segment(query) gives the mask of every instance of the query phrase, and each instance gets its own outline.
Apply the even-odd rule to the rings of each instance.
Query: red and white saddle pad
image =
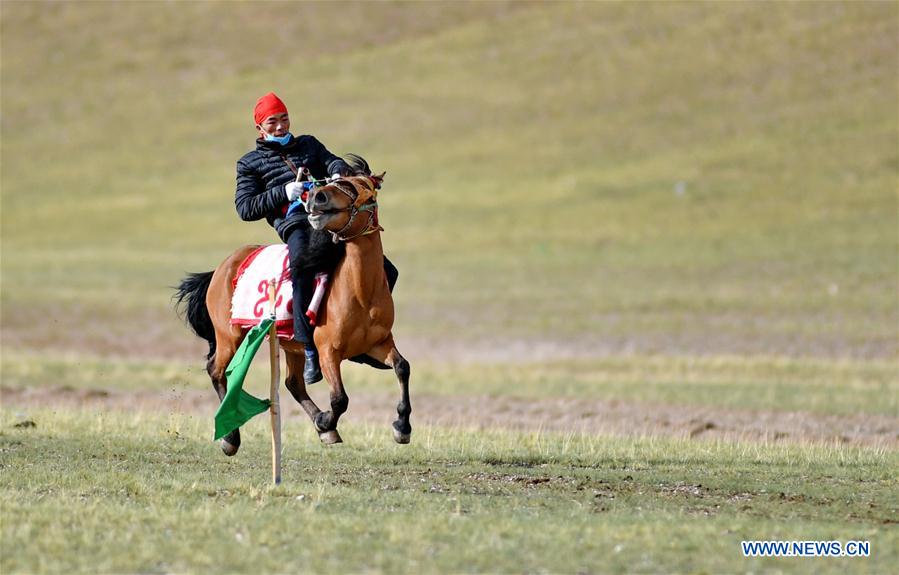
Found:
[[[234,292],[232,297],[231,316],[231,324],[249,328],[256,325],[263,319],[269,317],[269,306],[268,293],[269,283],[274,279],[276,283],[275,291],[275,323],[278,335],[283,338],[293,338],[293,328],[292,282],[290,276],[288,250],[286,244],[277,244],[258,248],[249,254],[239,267],[233,282]]]
[[[249,254],[239,267],[233,282],[234,293],[232,297],[231,324],[248,328],[256,325],[269,316],[268,286],[274,279],[275,285],[275,325],[279,337],[289,339],[293,338],[293,284],[290,276],[288,248],[285,243],[259,247]],[[327,274],[319,273],[315,279],[315,289],[311,304],[305,314],[315,326],[317,312],[324,297],[328,278]]]

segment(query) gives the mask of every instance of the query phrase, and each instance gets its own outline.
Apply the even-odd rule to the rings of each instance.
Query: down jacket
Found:
[[[307,215],[304,210],[297,210],[286,218],[288,204],[285,189],[286,184],[295,180],[296,176],[283,158],[289,158],[296,168],[305,167],[309,169],[313,178],[322,179],[334,174],[347,175],[351,170],[343,160],[326,149],[324,145],[310,134],[291,138],[286,146],[262,139],[256,139],[256,149],[245,154],[237,163],[235,207],[242,220],[253,221],[265,218],[275,229],[281,239],[286,242],[287,235],[296,225],[307,225]]]

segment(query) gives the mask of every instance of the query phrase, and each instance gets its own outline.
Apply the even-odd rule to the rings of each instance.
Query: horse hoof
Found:
[[[230,457],[236,455],[238,451],[239,447],[231,444],[226,441],[223,438],[220,443],[222,451],[225,455]]]
[[[319,434],[321,440],[324,445],[330,445],[340,443],[342,443],[342,438],[336,430],[331,431],[323,432]]]
[[[394,440],[399,444],[409,444],[411,440],[411,433],[404,433],[400,431],[393,427]]]

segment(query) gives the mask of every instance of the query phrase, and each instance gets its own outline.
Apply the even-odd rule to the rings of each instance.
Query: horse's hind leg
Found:
[[[306,386],[303,380],[303,371],[305,360],[303,353],[294,353],[290,352],[285,354],[287,367],[287,376],[285,381],[285,385],[293,397],[301,406],[314,423],[321,411],[307,393]]]
[[[410,422],[410,417],[412,409],[409,394],[409,381],[411,373],[411,367],[408,361],[400,355],[396,347],[393,347],[387,359],[387,364],[392,366],[397,376],[401,391],[401,399],[397,406],[398,419],[393,422],[394,439],[397,443],[404,444],[408,444],[411,440],[411,436],[412,428]]]
[[[401,399],[397,406],[398,419],[393,422],[393,431],[395,442],[402,444],[408,444],[411,440],[412,428],[410,422],[410,417],[412,409],[409,393],[409,381],[411,373],[411,367],[408,361],[398,351],[391,337],[384,343],[369,351],[368,355],[392,367],[398,379],[401,392]]]
[[[223,344],[220,340],[217,345],[215,354],[207,361],[207,371],[212,381],[212,384],[219,398],[220,402],[224,399],[227,389],[227,385],[225,371],[235,352],[235,348]],[[241,444],[240,432],[238,428],[223,437],[220,444],[223,452],[228,456],[232,456],[237,453]]]

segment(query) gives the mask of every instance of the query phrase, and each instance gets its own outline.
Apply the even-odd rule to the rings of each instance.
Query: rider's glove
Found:
[[[285,185],[285,191],[288,203],[295,201],[302,193],[304,191],[302,182],[290,182]]]

